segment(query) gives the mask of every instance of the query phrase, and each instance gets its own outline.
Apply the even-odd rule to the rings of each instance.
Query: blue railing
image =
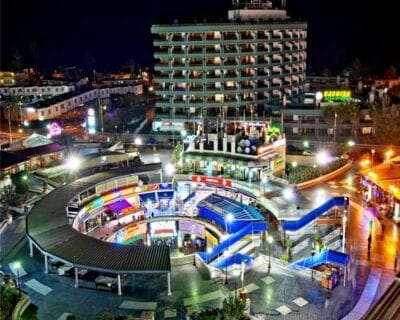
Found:
[[[220,254],[234,244],[240,240],[247,235],[256,232],[263,232],[267,231],[268,226],[267,222],[252,222],[247,225],[242,229],[235,233],[215,247],[213,249],[210,253],[206,252],[200,252],[199,254],[203,260],[207,263],[209,263]]]
[[[288,267],[293,270],[297,270],[296,267],[298,266],[307,268],[311,268],[320,265],[324,263],[329,263],[341,266],[346,266],[350,261],[350,255],[344,253],[331,250],[325,250],[315,255],[299,260],[289,265]]]
[[[346,197],[334,197],[329,200],[325,203],[319,207],[312,210],[306,215],[302,217],[298,220],[287,220],[283,222],[282,227],[284,231],[297,231],[304,227],[326,212],[332,208],[339,206],[347,206],[349,203],[349,199]]]
[[[222,269],[234,264],[240,264],[244,261],[246,265],[247,265],[253,262],[254,258],[250,256],[239,253],[237,253],[233,255],[225,258],[217,262],[212,266],[218,269]]]

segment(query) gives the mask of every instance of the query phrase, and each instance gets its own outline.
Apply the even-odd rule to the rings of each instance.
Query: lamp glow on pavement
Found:
[[[294,198],[295,196],[294,190],[291,188],[285,188],[283,191],[283,196],[286,200],[290,200]]]

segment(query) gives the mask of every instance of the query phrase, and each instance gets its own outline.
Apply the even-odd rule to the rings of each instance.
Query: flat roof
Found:
[[[140,173],[153,172],[161,170],[161,163],[156,163],[130,168],[126,168],[99,173],[91,176],[82,178],[56,189],[36,203],[27,217],[26,231],[28,236],[42,251],[50,256],[83,268],[116,273],[167,272],[171,270],[169,246],[148,246],[126,245],[105,242],[83,234],[72,228],[68,221],[66,210],[69,201],[77,194],[101,182],[124,175]]]

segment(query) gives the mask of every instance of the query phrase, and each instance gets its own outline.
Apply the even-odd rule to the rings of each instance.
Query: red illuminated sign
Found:
[[[232,187],[232,182],[233,181],[220,178],[209,177],[205,176],[192,176],[192,181],[194,182],[198,182],[202,183],[218,185],[221,186]]]

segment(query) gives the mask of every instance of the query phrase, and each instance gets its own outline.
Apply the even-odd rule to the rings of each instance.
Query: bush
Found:
[[[105,312],[100,313],[97,317],[97,320],[113,320],[114,318],[113,314],[109,312],[103,311]]]
[[[15,288],[0,286],[0,319],[2,320],[6,320],[11,319],[12,311],[13,313],[14,308],[18,301],[18,294]]]
[[[344,159],[336,159],[336,160],[326,165],[319,166],[315,168],[313,167],[299,167],[295,169],[290,171],[289,176],[289,183],[296,184],[312,180],[336,170],[348,163],[348,160]]]

